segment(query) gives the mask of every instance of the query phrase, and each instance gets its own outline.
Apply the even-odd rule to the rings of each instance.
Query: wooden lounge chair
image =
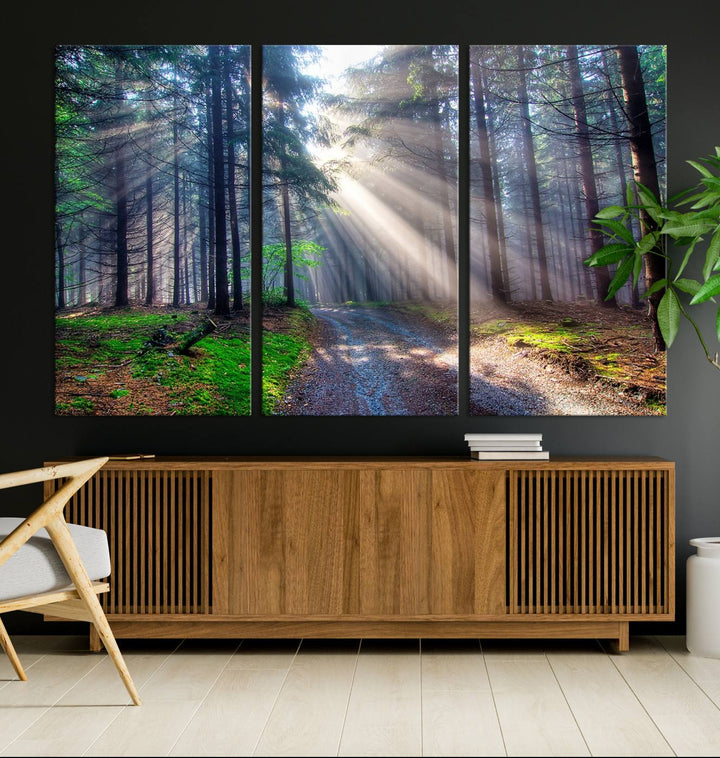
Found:
[[[112,660],[134,704],[139,705],[141,701],[96,594],[110,590],[108,583],[100,580],[111,574],[107,535],[103,530],[65,523],[63,512],[68,500],[108,461],[107,457],[93,459],[0,475],[0,489],[57,479],[68,479],[57,491],[51,495],[27,518],[0,518],[0,613],[19,610],[50,614],[62,618],[92,622]],[[0,642],[21,681],[27,678],[4,625],[0,619]]]

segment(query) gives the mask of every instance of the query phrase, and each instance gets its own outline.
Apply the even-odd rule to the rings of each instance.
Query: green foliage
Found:
[[[263,302],[277,304],[281,304],[285,301],[282,288],[274,285],[285,268],[286,250],[284,243],[270,243],[263,245],[263,272],[262,276],[263,288]],[[326,248],[311,240],[295,240],[292,244],[292,257],[294,274],[296,278],[306,280],[310,277],[305,272],[309,269],[319,267],[322,263],[321,257]]]
[[[679,330],[681,319],[685,318],[693,327],[708,360],[719,369],[718,354],[712,355],[699,327],[683,302],[689,294],[688,304],[692,306],[708,302],[717,303],[715,297],[720,295],[720,257],[720,147],[715,147],[715,154],[688,163],[701,174],[698,184],[670,199],[666,206],[646,187],[637,183],[638,203],[634,204],[629,190],[626,206],[611,205],[599,211],[594,220],[611,241],[584,261],[588,266],[604,266],[617,263],[617,269],[608,292],[607,300],[632,277],[637,283],[644,255],[660,255],[666,261],[667,275],[647,290],[644,298],[664,289],[658,308],[658,325],[668,347],[672,345]],[[656,228],[636,242],[632,229],[633,220],[639,220],[644,212],[656,223]],[[704,249],[701,281],[683,275],[687,266]],[[675,268],[675,260],[665,251],[665,241],[669,238],[675,247],[684,251],[680,264]],[[716,316],[716,337],[720,342],[720,306]]]
[[[133,357],[145,344],[155,328],[166,327],[186,321],[189,316],[181,314],[173,315],[136,313],[131,311],[123,311],[93,316],[56,317],[58,355],[56,360],[58,369],[67,369],[79,366],[93,365],[106,367],[116,365]],[[99,373],[105,373],[103,368]]]
[[[83,397],[77,397],[72,400],[69,405],[72,409],[81,411],[82,412],[90,414],[94,412],[95,408],[95,404],[91,399]]]
[[[424,303],[405,303],[394,307],[413,313],[418,313],[430,321],[440,326],[455,330],[457,327],[457,312],[455,307]]]
[[[263,413],[267,415],[273,414],[275,406],[285,395],[287,387],[296,371],[307,359],[311,351],[311,345],[304,336],[277,333],[266,331],[263,334]]]
[[[250,411],[250,338],[246,329],[240,329],[235,334],[210,335],[194,344],[192,356],[182,356],[171,350],[145,349],[152,334],[160,327],[166,327],[171,335],[172,327],[188,319],[184,314],[169,315],[126,312],[58,319],[58,352],[57,365],[60,370],[71,369],[78,372],[75,381],[79,388],[84,382],[124,364],[129,366],[133,378],[146,385],[155,384],[162,387],[177,415],[248,415]],[[132,385],[110,391],[114,399],[130,396],[129,413],[152,415],[158,413],[148,401],[136,402],[132,399],[134,389]],[[79,397],[68,403],[58,403],[58,412],[69,411],[95,412],[95,404],[87,398]],[[81,374],[82,366],[94,373]],[[178,331],[175,335],[179,340],[183,335]]]
[[[66,329],[84,331],[107,332],[121,329],[155,327],[186,321],[189,316],[182,314],[173,314],[172,316],[154,313],[139,313],[129,310],[115,310],[111,313],[101,314],[94,316],[58,316],[55,324]]]
[[[488,321],[473,327],[473,335],[478,336],[487,336],[502,335],[509,345],[521,347],[526,346],[566,353],[572,353],[575,347],[584,343],[588,337],[595,333],[592,329],[580,329],[569,324],[559,323],[518,322],[500,319]]]

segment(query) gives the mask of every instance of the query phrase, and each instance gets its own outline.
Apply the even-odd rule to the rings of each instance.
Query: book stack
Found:
[[[465,440],[468,444],[472,458],[480,460],[549,460],[549,451],[542,451],[542,434],[465,434]]]

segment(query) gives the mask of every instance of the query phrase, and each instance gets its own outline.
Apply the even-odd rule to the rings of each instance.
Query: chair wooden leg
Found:
[[[0,644],[8,657],[20,680],[27,681],[27,677],[17,655],[13,645],[1,619],[0,620]]]
[[[80,597],[84,602],[92,618],[92,622],[116,668],[134,704],[141,705],[141,699],[135,687],[106,617],[74,543],[64,519],[61,515],[45,526],[70,577]]]

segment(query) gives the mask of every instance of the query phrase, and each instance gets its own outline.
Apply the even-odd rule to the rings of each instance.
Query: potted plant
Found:
[[[720,371],[718,352],[711,351],[701,330],[684,302],[690,296],[687,305],[694,306],[704,303],[716,304],[715,297],[720,294],[720,147],[715,147],[715,154],[696,161],[687,161],[701,174],[698,184],[669,199],[665,206],[656,195],[640,183],[636,183],[637,203],[629,185],[625,206],[612,205],[600,210],[594,220],[611,240],[583,262],[590,266],[618,265],[609,288],[607,298],[611,298],[631,277],[635,286],[643,269],[645,255],[660,256],[665,260],[665,276],[652,282],[642,297],[653,299],[659,328],[667,348],[674,342],[682,317],[693,327],[709,362]],[[684,275],[690,261],[704,254],[701,281]],[[679,263],[665,251],[668,238],[685,253]],[[716,338],[720,343],[720,307],[715,322]],[[640,239],[636,240],[635,227],[641,230]]]

